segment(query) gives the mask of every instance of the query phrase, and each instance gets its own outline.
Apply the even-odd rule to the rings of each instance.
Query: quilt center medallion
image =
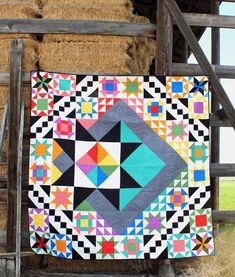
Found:
[[[119,121],[100,141],[88,142],[83,142],[83,150],[80,150],[81,154],[87,148],[86,153],[79,158],[76,163],[76,170],[79,177],[83,172],[85,181],[78,185],[79,187],[96,188],[110,201],[117,210],[122,210],[162,169],[166,164],[147,146],[131,130],[123,121]],[[116,142],[109,142],[113,138]]]

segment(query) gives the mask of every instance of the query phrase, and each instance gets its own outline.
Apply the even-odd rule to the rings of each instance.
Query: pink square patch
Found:
[[[185,251],[185,241],[183,240],[174,240],[173,242],[173,246],[174,252],[181,252]]]

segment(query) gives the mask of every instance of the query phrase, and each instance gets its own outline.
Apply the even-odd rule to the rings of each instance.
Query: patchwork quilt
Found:
[[[213,254],[213,236],[210,204],[209,157],[208,78],[201,76],[182,77],[134,76],[103,76],[62,74],[38,71],[31,73],[32,90],[31,111],[30,165],[29,174],[29,201],[28,208],[31,249],[38,254],[45,254],[70,259],[137,259],[180,258]]]

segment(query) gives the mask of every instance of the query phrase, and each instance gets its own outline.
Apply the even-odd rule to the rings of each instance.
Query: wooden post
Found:
[[[9,106],[9,102],[8,100],[4,107],[4,111],[2,117],[1,125],[0,134],[0,156],[1,158],[2,151],[4,140],[6,128],[7,127],[8,111]]]
[[[163,1],[159,0],[161,1],[157,1],[157,31],[156,35],[157,45],[157,51],[155,63],[155,74],[158,75],[171,75],[172,56],[172,52],[173,30],[173,25],[171,17],[169,12]]]
[[[212,64],[220,64],[220,29],[218,28],[212,28],[211,39],[211,60]],[[219,163],[220,155],[220,129],[219,127],[215,127],[211,129],[211,163]],[[219,178],[217,177],[211,177],[211,182],[212,204],[212,209],[215,210],[219,210]],[[219,110],[220,106],[220,105],[217,99],[214,94],[215,93],[212,93],[211,98],[211,112],[214,113]],[[219,15],[219,8],[220,2],[216,0],[211,0],[211,13],[214,14]],[[215,224],[215,232],[218,229]]]
[[[157,0],[157,27],[156,31],[157,51],[155,62],[155,75],[171,75],[172,59],[172,55],[173,33],[173,25],[170,13],[162,0]],[[171,277],[175,276],[173,268],[172,268],[170,260],[164,260],[164,262],[159,268],[158,276]]]
[[[10,65],[9,102],[9,117],[8,144],[8,190],[7,213],[7,248],[8,252],[13,252],[15,248],[14,230],[16,225],[16,193],[17,189],[16,184],[17,184],[18,162],[18,144],[20,124],[20,114],[22,98],[22,64],[23,48],[23,44],[22,40],[12,40],[12,48],[10,52]]]

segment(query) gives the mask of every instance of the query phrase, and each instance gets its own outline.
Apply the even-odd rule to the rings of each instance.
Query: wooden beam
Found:
[[[24,104],[21,100],[20,122],[18,140],[18,148],[17,159],[18,157],[17,164],[17,181],[16,186],[17,193],[16,198],[17,196],[16,213],[16,267],[15,265],[16,272],[15,277],[20,277],[21,267],[21,207],[22,201],[21,203],[22,187],[22,159],[23,155],[22,151],[23,145],[23,141],[24,121]]]
[[[235,164],[223,163],[225,164],[217,163],[211,163],[210,168],[210,175],[213,177],[234,177],[235,175]]]
[[[228,211],[230,210],[223,211],[213,210],[212,213],[213,218],[212,216],[214,222],[218,223],[227,224],[235,224],[235,211]]]
[[[64,273],[50,272],[42,270],[36,270],[38,271],[33,270],[29,270],[22,273],[22,277],[141,277],[146,275],[144,274],[135,274],[109,273],[94,273],[96,274],[88,273]],[[153,277],[157,275],[147,274],[148,277]],[[167,276],[165,275],[164,275],[165,277]]]
[[[171,75],[172,56],[173,34],[173,28],[172,19],[168,10],[163,0],[162,1],[156,0],[157,6],[157,10],[156,19],[157,25],[156,32],[157,48],[155,60],[155,75]],[[163,263],[159,267],[159,273],[165,276],[169,276],[169,272],[174,272],[173,268],[169,259],[164,259]]]
[[[231,102],[219,80],[218,77],[211,66],[199,44],[191,29],[186,22],[175,0],[164,0],[164,1],[168,8],[170,12],[182,34],[188,43],[191,49],[199,64],[203,70],[206,75],[210,76],[210,81],[218,100],[221,104],[225,111],[230,121],[233,128],[235,129],[235,110]]]
[[[225,28],[234,29],[235,27],[235,17],[233,16],[204,14],[194,13],[183,13],[184,18],[188,25],[193,26],[210,27]],[[175,19],[174,23],[178,22]]]
[[[157,45],[157,49],[155,61],[155,74],[158,75],[171,75],[172,56],[172,52],[173,30],[173,26],[171,17],[168,10],[163,1],[157,1],[157,26],[156,33]]]
[[[210,144],[211,152],[210,150],[211,155],[210,156],[211,163],[219,163],[220,157],[220,128],[212,128],[211,131],[211,137]],[[212,28],[211,35],[211,60],[212,64],[220,64],[220,29],[218,28]],[[220,183],[219,177],[212,177],[212,175],[210,179],[211,189],[212,209],[215,210],[219,210],[219,181]],[[214,113],[220,108],[220,105],[218,101],[212,87],[211,102],[211,112]],[[211,13],[214,14],[219,15],[219,10],[220,2],[217,0],[211,0]],[[214,225],[214,231],[218,231],[218,225]]]
[[[145,24],[133,23],[121,22],[99,21],[70,20],[54,19],[0,19],[0,33],[24,33],[31,34],[36,33],[40,34],[49,33],[58,33],[62,34],[66,33],[81,34],[111,35],[124,36],[134,36],[155,37],[156,27],[154,24]]]
[[[10,80],[10,74],[7,72],[0,72],[0,84],[3,85],[8,85]],[[25,72],[24,74],[23,72],[23,83],[28,84],[30,84],[30,74],[29,72]]]
[[[3,145],[5,134],[7,123],[8,117],[9,101],[8,99],[7,102],[4,107],[4,111],[3,111],[1,123],[0,138],[0,157],[1,157],[3,146]]]
[[[204,73],[200,66],[196,64],[178,63],[172,63],[171,69],[173,75],[183,76],[188,75],[203,75]],[[216,73],[219,78],[222,78],[235,79],[235,66],[223,65],[211,65],[213,69]],[[1,72],[0,73],[0,84],[3,85],[8,85],[9,83],[9,73]],[[23,72],[23,80],[24,84],[30,84],[30,74],[29,72],[25,72],[24,74]]]
[[[172,74],[177,75],[203,75],[204,73],[200,66],[196,64],[177,63],[173,63],[172,66]],[[219,78],[222,78],[235,79],[235,66],[217,65],[211,65],[213,69],[216,73]]]
[[[33,34],[56,33],[63,34],[67,33],[76,34],[89,34],[106,35],[129,36],[141,36],[154,38],[156,34],[155,33],[156,28],[154,24],[145,24],[121,22],[99,21],[64,20],[58,19],[0,19],[0,33],[11,33],[20,34],[18,33]],[[191,26],[211,27],[228,28],[235,29],[235,17],[233,16],[212,15],[208,14],[190,13],[183,13],[186,22]],[[173,24],[177,24],[177,20],[173,20]]]
[[[214,114],[210,114],[210,126],[213,127],[231,127],[231,124],[227,117],[227,115],[225,118],[221,118],[217,113],[212,113]]]
[[[1,259],[4,258],[12,258],[16,257],[16,252],[11,252],[7,253],[0,253],[0,257]],[[35,252],[26,251],[22,251],[24,252],[21,252],[21,256],[24,257],[26,257],[31,256],[35,254]]]
[[[8,145],[8,194],[7,217],[7,247],[9,252],[14,252],[14,229],[16,217],[16,192],[18,160],[18,138],[20,119],[20,114],[22,94],[22,68],[23,46],[22,40],[12,40],[12,47],[10,53],[10,73],[9,106],[9,118]]]

